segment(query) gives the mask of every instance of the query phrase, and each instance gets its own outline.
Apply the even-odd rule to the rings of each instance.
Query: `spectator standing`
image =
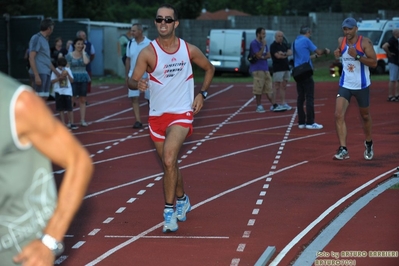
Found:
[[[143,28],[141,24],[136,23],[132,25],[131,29],[132,37],[133,37],[129,42],[126,51],[126,63],[125,68],[126,82],[128,87],[128,81],[131,77],[137,61],[138,56],[141,50],[150,44],[151,41],[145,36],[143,34]],[[131,98],[133,111],[136,121],[133,126],[134,129],[142,128],[142,123],[140,113],[139,98],[140,92],[137,88],[135,89],[128,89],[128,97]],[[145,98],[149,101],[149,92],[148,89],[145,93]],[[145,72],[142,78],[146,79],[148,76],[147,72]]]
[[[284,37],[284,33],[281,31],[276,31],[275,36],[275,40],[270,46],[270,51],[273,64],[273,79],[274,83],[273,90],[273,102],[276,102],[276,96],[278,91],[281,98],[281,106],[287,110],[291,110],[293,108],[286,103],[286,98],[285,100],[287,83],[290,79],[290,70],[288,58],[292,54],[292,50],[288,48],[284,42],[283,44]]]
[[[344,36],[338,39],[338,48],[333,52],[336,58],[342,57],[343,71],[339,83],[339,89],[337,94],[335,115],[336,129],[340,145],[336,153],[333,158],[339,160],[348,159],[349,155],[346,144],[347,136],[347,129],[345,121],[345,115],[352,97],[356,98],[358,105],[364,133],[366,139],[364,143],[365,147],[364,158],[370,161],[374,156],[372,136],[372,121],[369,108],[370,104],[370,93],[369,87],[371,83],[369,67],[376,67],[377,63],[376,54],[370,39],[357,34],[358,29],[356,20],[352,18],[346,18],[342,24]]]
[[[60,57],[64,57],[68,52],[65,48],[62,47],[62,41],[61,37],[57,37],[55,40],[54,46],[50,48],[50,52],[51,58],[52,63],[55,68],[57,67],[58,58]],[[50,94],[48,98],[46,99],[49,101],[53,101],[55,100],[54,95],[54,89],[52,85],[50,88]]]
[[[90,79],[87,85],[87,93],[90,93],[91,91],[91,79],[92,75],[91,68],[91,64],[95,57],[95,49],[92,43],[87,40],[87,36],[84,30],[79,30],[76,35],[78,39],[79,38],[84,39],[85,51],[89,56],[89,58],[90,62],[86,65],[86,70],[90,78]],[[75,49],[73,45],[69,47],[69,52],[71,52]]]
[[[314,101],[314,83],[313,76],[312,76],[304,80],[296,82],[297,88],[297,101],[298,123],[298,129],[322,129],[324,126],[315,122]],[[307,62],[309,62],[312,67],[311,54],[314,53],[313,58],[315,58],[324,54],[329,54],[330,52],[329,48],[322,49],[318,49],[313,43],[310,39],[311,33],[311,28],[308,26],[302,26],[300,29],[300,34],[295,40],[293,44],[294,62],[294,67],[296,67]],[[306,101],[306,112],[305,114],[304,107],[305,99]]]
[[[63,48],[63,44],[62,39],[61,37],[57,37],[55,40],[54,46],[50,48],[51,53],[51,57],[52,63],[54,67],[57,67],[58,58],[63,57],[65,57],[68,52],[69,51],[65,48]]]
[[[260,27],[256,29],[256,38],[250,44],[250,51],[251,55],[255,55],[257,59],[256,63],[251,63],[249,70],[253,77],[253,94],[255,95],[257,108],[256,107],[256,112],[261,113],[265,112],[265,110],[261,103],[262,94],[265,94],[268,99],[272,105],[271,110],[276,112],[279,111],[285,111],[286,109],[281,106],[277,104],[273,101],[273,96],[272,81],[271,76],[269,71],[267,59],[270,58],[270,52],[269,52],[265,37],[266,37],[266,32],[264,28]]]
[[[142,91],[150,89],[150,112],[149,120],[150,136],[153,141],[158,155],[163,165],[164,173],[163,179],[165,207],[163,212],[164,218],[163,233],[178,231],[177,221],[185,221],[187,212],[191,210],[189,198],[185,193],[183,179],[178,164],[177,157],[186,137],[192,134],[192,128],[193,117],[201,110],[214,74],[214,68],[199,48],[175,36],[175,30],[179,23],[177,10],[169,4],[164,4],[158,8],[155,20],[158,36],[154,41],[140,52],[132,78],[128,82],[131,89],[137,88]],[[196,64],[205,71],[204,81],[201,88],[195,96],[194,91],[194,82],[191,62]],[[146,70],[149,74],[150,79],[141,79]],[[176,210],[174,210],[174,202],[176,198]]]
[[[66,44],[66,49],[69,53],[70,49],[74,50],[70,47],[72,46],[73,48],[73,40],[68,40]]]
[[[388,101],[399,101],[399,28],[395,28],[392,32],[392,37],[387,41],[389,42],[384,43],[382,47],[386,53],[388,57],[389,67],[389,82],[388,97]]]
[[[34,88],[37,94],[42,97],[49,97],[49,94],[51,83],[50,77],[52,70],[55,74],[55,68],[51,62],[50,49],[48,39],[52,33],[54,28],[54,23],[51,19],[47,18],[41,21],[40,27],[40,31],[31,37],[29,44],[29,60],[30,66],[29,73],[32,81],[34,79]],[[56,74],[58,75],[58,71]]]
[[[129,42],[132,38],[131,30],[130,29],[124,34],[123,34],[119,37],[117,46],[118,48],[118,54],[121,58],[124,66],[126,65],[126,57],[127,57],[126,53],[126,49]]]
[[[3,240],[0,252],[1,266],[30,265],[54,265],[55,257],[62,254],[64,246],[62,242],[68,228],[82,201],[91,178],[93,167],[88,153],[58,120],[54,118],[52,113],[42,100],[28,87],[5,75],[0,73],[0,142],[0,178],[1,182],[0,191],[0,234]],[[51,163],[57,164],[66,170],[61,182],[57,200],[57,189]]]
[[[77,38],[73,41],[74,51],[67,54],[66,57],[69,66],[72,72],[74,79],[72,86],[73,90],[73,96],[79,100],[80,118],[81,122],[81,126],[89,126],[85,120],[86,112],[86,102],[88,83],[90,81],[90,77],[86,69],[86,65],[90,62],[89,56],[85,50],[85,46],[83,38]]]
[[[79,128],[74,124],[73,110],[72,103],[72,95],[73,95],[72,91],[73,75],[69,67],[67,67],[67,62],[65,58],[61,57],[57,59],[57,66],[56,70],[61,74],[58,78],[53,72],[51,76],[51,80],[55,94],[56,107],[56,111],[58,111],[62,122],[65,126],[64,112],[67,111],[68,118],[68,122],[67,127],[71,129],[75,129]]]

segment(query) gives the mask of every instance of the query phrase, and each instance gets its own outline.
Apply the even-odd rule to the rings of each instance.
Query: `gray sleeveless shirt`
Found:
[[[25,90],[30,90],[30,88],[11,79],[0,72],[0,265],[14,265],[10,256],[18,254],[25,244],[40,236],[49,219],[52,215],[56,206],[57,196],[57,192],[52,172],[51,162],[35,148],[31,145],[24,145],[20,143],[16,132],[15,117],[15,105],[17,97]]]

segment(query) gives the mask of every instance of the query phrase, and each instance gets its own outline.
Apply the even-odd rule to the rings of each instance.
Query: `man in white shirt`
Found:
[[[126,58],[125,69],[126,83],[129,88],[128,81],[132,74],[135,67],[138,56],[141,50],[150,44],[151,41],[147,37],[143,35],[143,28],[142,24],[136,23],[132,25],[131,30],[132,39],[130,40],[126,49]],[[140,114],[139,104],[139,100],[140,92],[138,89],[128,89],[128,96],[132,102],[133,111],[136,121],[133,126],[134,129],[139,129],[143,127]],[[145,93],[145,98],[149,101],[149,93],[147,90]],[[146,79],[149,75],[145,72],[142,78]]]

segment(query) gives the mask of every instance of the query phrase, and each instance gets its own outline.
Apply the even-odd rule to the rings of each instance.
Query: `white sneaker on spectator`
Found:
[[[265,110],[262,105],[258,105],[260,106],[257,106],[256,111],[258,113],[264,113],[265,111]]]
[[[315,123],[311,124],[313,125],[306,125],[306,129],[322,129],[323,127],[323,125]]]
[[[282,106],[287,110],[292,110],[292,107],[286,103],[285,102]]]

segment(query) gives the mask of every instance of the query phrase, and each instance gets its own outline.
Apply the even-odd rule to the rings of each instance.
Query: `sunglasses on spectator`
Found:
[[[169,24],[175,21],[174,19],[170,18],[155,18],[155,21],[158,23],[162,23],[162,21],[163,21],[168,24]]]

